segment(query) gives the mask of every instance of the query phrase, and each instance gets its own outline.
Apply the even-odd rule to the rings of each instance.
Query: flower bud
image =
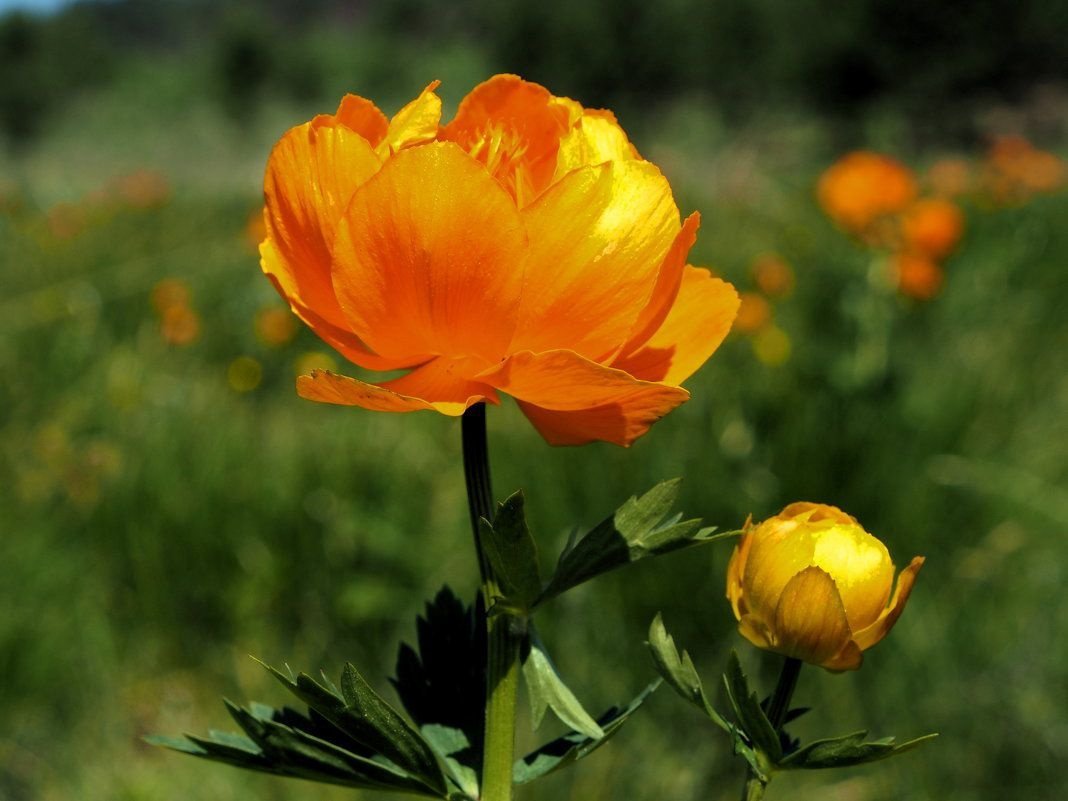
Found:
[[[924,558],[916,557],[901,573],[891,599],[895,568],[883,543],[863,529],[856,519],[833,506],[798,501],[758,525],[748,525],[733,554],[727,570],[727,594],[739,623],[739,632],[754,645],[834,671],[859,669],[865,651],[880,641],[895,624],[906,603]]]

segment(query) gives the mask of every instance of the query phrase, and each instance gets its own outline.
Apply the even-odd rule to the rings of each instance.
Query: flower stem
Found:
[[[787,714],[792,696],[797,684],[802,662],[796,658],[787,657],[784,662],[768,710],[768,719],[777,735],[780,732]],[[761,801],[770,778],[766,781],[758,777],[750,767],[747,771],[741,801]]]
[[[511,616],[503,614],[482,621],[487,627],[486,700],[480,801],[511,801],[516,703],[519,673],[519,660],[522,635]],[[462,440],[466,487],[476,550],[478,556],[484,609],[488,609],[499,592],[498,583],[482,546],[479,525],[481,517],[491,521],[493,516],[484,404],[480,403],[469,408],[462,417]]]

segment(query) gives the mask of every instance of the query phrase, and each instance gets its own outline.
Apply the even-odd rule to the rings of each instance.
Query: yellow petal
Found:
[[[813,539],[791,521],[772,518],[756,527],[751,535],[752,541],[744,568],[743,583],[748,609],[771,621],[783,591],[793,577],[810,566],[814,545]]]
[[[569,172],[580,167],[599,164],[609,161],[620,161],[639,158],[637,152],[614,117],[610,112],[602,112],[585,110],[560,142],[557,156],[556,181]]]
[[[765,624],[755,616],[746,614],[742,616],[739,620],[738,630],[741,635],[754,645],[765,650],[774,650],[771,633]]]
[[[394,358],[426,353],[454,357],[481,356],[489,365],[501,359],[512,336],[524,279],[523,260],[526,240],[519,214],[507,193],[473,160],[452,143],[433,143],[404,150],[389,159],[380,172],[354,195],[340,226],[334,249],[333,285],[351,330],[379,355]]]
[[[550,188],[522,211],[530,242],[527,279],[513,350],[543,351],[566,347],[598,362],[618,350],[651,297],[663,260],[680,229],[679,217],[668,184],[656,168],[646,162],[625,161],[578,169]]]
[[[843,605],[834,581],[829,574],[817,567],[810,567],[801,571],[786,584],[776,609],[772,626],[777,652],[817,665],[830,661],[847,647],[851,639],[851,634]]]
[[[572,445],[595,441],[606,441],[626,446],[645,433],[654,422],[688,399],[689,394],[680,388],[640,381],[624,373],[593,362],[569,351],[553,351],[537,354],[525,351],[510,356],[497,367],[480,374],[477,378],[522,401],[521,408],[538,430],[553,445]]]
[[[408,147],[433,141],[438,133],[441,114],[441,101],[434,90],[440,85],[440,81],[432,81],[418,97],[403,107],[391,120],[385,137],[378,146],[379,155],[384,157]]]
[[[830,523],[814,533],[815,541],[812,563],[833,576],[852,629],[859,630],[871,624],[885,608],[893,582],[894,567],[885,545],[857,524]]]
[[[448,359],[436,359],[402,377],[376,385],[326,371],[316,370],[297,379],[298,394],[305,399],[327,403],[360,407],[377,411],[407,412],[423,410],[434,410],[450,416],[458,416],[475,403],[485,400],[496,404],[498,400],[492,388],[464,378],[462,365]]]
[[[686,266],[679,291],[674,303],[659,328],[640,348],[627,357],[616,360],[613,365],[639,378],[671,384],[681,384],[707,360],[723,341],[730,329],[739,307],[739,297],[733,286],[711,275],[707,270]]]
[[[746,562],[753,538],[744,532],[740,538],[733,552],[727,568],[727,597],[731,604],[736,619],[741,620],[748,610],[744,599],[743,580]]]
[[[897,621],[904,609],[913,588],[917,575],[925,560],[924,557],[915,557],[908,566],[899,574],[893,598],[890,604],[871,625],[857,632],[853,638],[862,650],[866,650],[874,645],[884,638]]]

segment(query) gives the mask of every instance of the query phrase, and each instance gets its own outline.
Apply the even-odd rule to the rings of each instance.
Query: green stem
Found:
[[[802,662],[798,659],[786,657],[768,709],[768,719],[777,735],[782,727],[798,680]],[[762,801],[769,780],[765,781],[760,779],[750,767],[747,771],[741,801]]]
[[[511,801],[517,690],[518,686],[520,648],[523,636],[510,616],[502,614],[484,620],[487,630],[486,699],[480,801]],[[485,405],[480,403],[468,409],[462,417],[462,435],[465,478],[475,544],[479,563],[484,609],[488,609],[499,592],[498,582],[482,547],[479,526],[480,519],[493,520],[492,500],[485,419]]]

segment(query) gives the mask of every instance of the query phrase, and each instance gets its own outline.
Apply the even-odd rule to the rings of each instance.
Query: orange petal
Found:
[[[276,276],[284,270],[284,266],[279,264],[280,257],[273,243],[268,240],[260,245],[261,263],[264,271],[277,291],[289,303],[291,310],[324,341],[352,362],[367,369],[385,371],[408,368],[426,361],[432,356],[425,354],[416,354],[407,359],[390,359],[381,357],[371,351],[357,336],[347,329],[335,325],[287,295]]]
[[[560,140],[568,130],[569,110],[544,87],[509,74],[499,74],[478,85],[460,102],[455,119],[442,129],[440,138],[456,142],[465,150],[470,151],[481,139],[494,130],[503,131],[516,141],[522,152],[519,159],[532,196],[539,194],[551,181],[556,165],[556,155]]]
[[[700,213],[694,212],[683,223],[660,267],[652,295],[635,322],[627,342],[620,350],[620,354],[628,355],[644,344],[661,325],[674,304],[679,291],[688,254],[695,242],[698,229],[700,225]]]
[[[772,628],[775,639],[775,651],[817,665],[831,660],[846,648],[852,637],[844,608],[834,581],[830,575],[821,569],[813,566],[800,571],[786,585],[776,607]]]
[[[441,100],[433,91],[440,85],[440,81],[432,81],[420,95],[397,112],[389,123],[388,131],[384,139],[378,146],[379,155],[384,157],[390,153],[395,153],[404,148],[432,141],[437,137],[441,114]]]
[[[598,361],[615,352],[627,341],[631,328],[650,299],[665,257],[680,229],[679,217],[667,181],[653,165],[638,161],[625,161],[574,170],[521,211],[530,240],[527,280],[513,349],[542,351],[566,348]]]
[[[514,202],[480,165],[451,143],[433,143],[405,150],[390,158],[378,174],[355,194],[340,225],[334,249],[333,284],[351,329],[380,356],[403,358],[420,352],[458,357],[477,355],[492,363],[501,359],[513,333],[524,278],[523,261],[526,239]]]
[[[407,412],[431,409],[450,416],[459,416],[470,406],[480,401],[499,402],[492,388],[463,377],[462,365],[452,360],[438,358],[399,378],[376,385],[326,371],[317,370],[297,378],[297,393],[305,399],[332,404],[355,406],[377,411]]]
[[[730,329],[739,306],[738,294],[731,285],[711,275],[707,270],[686,266],[678,295],[666,318],[658,329],[643,346],[625,358],[616,360],[614,366],[644,380],[659,381],[669,384],[681,384],[705,362],[723,341]]]
[[[736,619],[741,620],[748,610],[745,602],[743,585],[742,583],[745,571],[745,565],[751,545],[752,537],[747,533],[743,533],[740,538],[733,552],[727,568],[727,597],[731,604]]]
[[[342,100],[336,113],[336,119],[365,138],[372,147],[377,147],[385,138],[389,129],[389,121],[373,102],[365,98],[348,93]]]
[[[526,351],[512,355],[498,366],[479,374],[477,378],[517,398],[524,412],[546,440],[555,445],[572,445],[595,441],[606,441],[626,446],[646,432],[652,424],[689,398],[689,393],[680,388],[640,381],[625,373],[590,361],[573,352],[560,350],[536,354]]]
[[[329,115],[321,115],[310,122],[289,130],[275,146],[269,158],[265,176],[265,207],[264,218],[267,237],[260,247],[262,268],[297,314],[348,358],[365,367],[387,369],[403,366],[401,362],[379,360],[355,336],[345,334],[348,326],[334,293],[330,277],[331,246],[340,216],[354,191],[380,169],[380,163],[366,139]]]
[[[872,624],[857,632],[854,637],[855,642],[862,650],[866,650],[881,641],[895,624],[903,611],[913,588],[917,575],[925,560],[925,557],[915,557],[908,566],[899,575],[893,597],[889,605]]]

